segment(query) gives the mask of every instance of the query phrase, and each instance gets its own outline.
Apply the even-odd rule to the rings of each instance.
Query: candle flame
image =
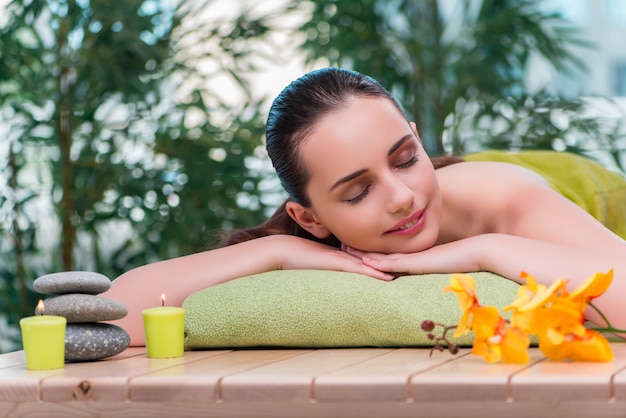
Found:
[[[44,305],[43,300],[40,299],[38,302],[36,310],[36,315],[43,315],[44,311]]]
[[[163,293],[160,298],[161,302],[161,306],[164,306],[165,304],[166,298],[164,293]]]

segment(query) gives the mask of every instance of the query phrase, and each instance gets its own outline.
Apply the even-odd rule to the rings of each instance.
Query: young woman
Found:
[[[493,162],[460,162],[436,168],[423,149],[415,124],[407,120],[397,103],[383,87],[371,78],[348,70],[328,68],[306,74],[286,87],[275,100],[267,121],[267,150],[289,199],[264,225],[228,236],[222,248],[138,267],[117,278],[105,296],[124,302],[129,307],[129,315],[118,323],[129,332],[133,345],[144,344],[140,310],[159,304],[160,293],[166,293],[167,305],[180,305],[187,296],[201,289],[243,276],[278,269],[318,269],[356,272],[382,280],[391,280],[398,274],[409,274],[490,271],[518,281],[522,270],[532,274],[542,283],[549,284],[559,277],[571,279],[571,289],[595,272],[606,272],[613,267],[615,276],[612,287],[595,303],[617,327],[626,328],[626,242],[611,232],[586,212],[553,190],[542,177],[517,165]],[[590,320],[598,319],[590,311]]]

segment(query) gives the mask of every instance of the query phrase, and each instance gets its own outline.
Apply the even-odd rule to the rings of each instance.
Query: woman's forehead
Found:
[[[311,130],[305,143],[313,146],[322,145],[330,146],[334,144],[339,145],[354,145],[353,143],[362,145],[366,142],[378,142],[390,138],[395,138],[411,131],[409,124],[404,116],[388,98],[366,98],[356,98],[348,102],[341,108],[322,117]]]
[[[388,154],[399,140],[412,134],[411,126],[389,99],[377,98],[367,98],[354,100],[341,109],[322,118],[304,141],[300,149],[300,157],[307,167],[312,177],[324,177],[326,181],[331,181],[342,173],[368,168],[379,161],[386,161]]]

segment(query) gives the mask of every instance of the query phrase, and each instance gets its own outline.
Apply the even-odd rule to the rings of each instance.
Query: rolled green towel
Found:
[[[607,227],[622,238],[626,239],[626,179],[621,175],[607,169],[598,163],[588,158],[567,152],[541,151],[523,151],[515,152],[493,151],[486,151],[468,155],[463,158],[468,161],[494,161],[511,163],[525,167],[543,176],[555,190],[582,208]]]
[[[390,283],[355,273],[309,270],[273,271],[234,280],[197,292],[186,299],[183,306],[186,310],[185,329],[187,349],[218,348],[287,347],[385,347],[430,346],[434,343],[420,327],[424,319],[447,325],[456,325],[462,314],[455,293],[443,293],[444,286],[449,284],[450,274],[432,274],[400,277]],[[477,294],[481,304],[502,308],[516,300],[518,284],[491,273],[472,273],[476,281]],[[473,336],[469,334],[454,340],[452,330],[448,336],[459,345],[471,345]]]

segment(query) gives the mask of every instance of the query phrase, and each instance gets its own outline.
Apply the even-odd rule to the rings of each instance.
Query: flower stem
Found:
[[[622,333],[626,333],[626,329],[621,329],[613,327],[613,326],[608,319],[599,308],[596,307],[593,303],[589,303],[589,306],[595,310],[600,316],[605,323],[607,327],[592,327],[588,328],[598,332],[607,332]]]

